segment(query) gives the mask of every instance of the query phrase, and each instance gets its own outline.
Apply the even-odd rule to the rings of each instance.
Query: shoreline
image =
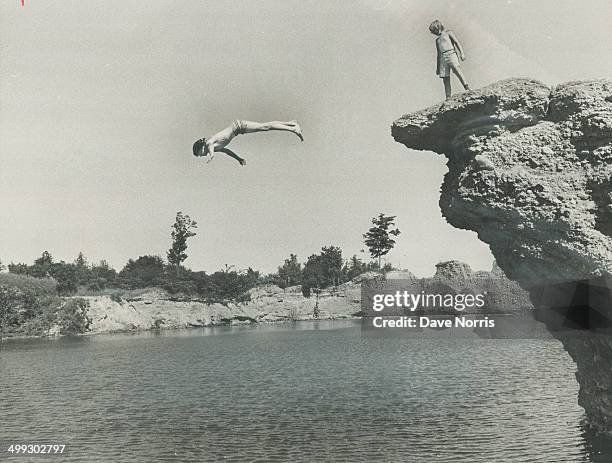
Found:
[[[48,326],[44,332],[39,330],[36,334],[6,333],[0,337],[2,342],[14,339],[46,338],[95,335],[100,334],[143,332],[182,329],[294,322],[299,321],[325,321],[359,319],[364,314],[362,304],[362,281],[370,275],[365,274],[338,286],[324,289],[308,297],[303,296],[301,286],[282,288],[272,284],[261,285],[248,290],[247,300],[239,302],[211,302],[171,294],[159,288],[147,288],[123,298],[116,294],[84,295],[75,296],[66,299],[85,301],[83,312],[88,321],[82,325],[83,330],[61,335],[61,328],[56,324]],[[532,307],[525,292],[515,283],[502,276],[490,275],[467,275],[462,278],[444,280],[452,291],[470,291],[478,293],[492,292],[496,296],[491,299],[492,305],[519,308]],[[427,289],[438,290],[442,275],[431,278],[413,278],[405,280],[392,273],[386,276],[390,281],[395,280],[408,290],[418,294]],[[456,275],[443,275],[451,278]]]
[[[131,329],[112,331],[89,332],[83,333],[66,335],[58,334],[34,335],[10,335],[0,337],[0,344],[11,341],[37,339],[50,339],[92,337],[117,334],[135,334],[155,332],[163,332],[186,331],[207,328],[216,328],[265,325],[276,325],[289,324],[299,322],[313,322],[352,321],[362,320],[362,316],[350,316],[352,317],[328,318],[312,318],[306,319],[284,320],[264,321],[244,323],[221,323],[212,325],[175,327],[139,329]]]
[[[90,336],[100,334],[125,333],[230,326],[279,323],[296,321],[341,320],[356,319],[361,312],[360,301],[360,284],[349,282],[334,288],[322,290],[318,297],[304,297],[299,286],[282,289],[273,285],[266,285],[254,288],[249,291],[251,300],[247,302],[233,303],[214,303],[210,304],[196,300],[179,300],[156,288],[152,288],[135,299],[115,300],[109,296],[77,296],[89,303],[87,316],[92,320],[88,331],[69,335],[61,335],[56,327],[52,327],[45,335],[1,335],[0,342],[16,339],[49,338],[77,336]],[[314,316],[315,306],[318,311],[318,317]]]

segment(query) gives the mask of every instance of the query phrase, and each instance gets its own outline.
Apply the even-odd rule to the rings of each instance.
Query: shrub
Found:
[[[56,312],[62,301],[48,283],[34,282],[26,279],[16,280],[21,286],[11,286],[4,284],[0,284],[0,331],[26,335],[43,335],[53,326]]]
[[[177,273],[176,269],[173,269],[166,274],[164,280],[159,285],[169,293],[174,295],[175,294],[191,295],[197,293],[197,284],[193,279],[190,271],[180,268],[179,268]]]
[[[259,273],[250,268],[245,272],[239,272],[231,270],[221,271],[200,278],[198,290],[201,291],[200,295],[212,301],[226,301],[235,300],[257,284],[259,279]]]
[[[37,295],[55,295],[57,283],[53,278],[36,278],[29,276],[20,274],[8,273],[0,273],[0,285],[8,286],[31,292]]]
[[[67,300],[61,305],[56,314],[56,321],[60,329],[60,334],[65,335],[69,335],[82,334],[89,330],[92,321],[88,314],[89,303],[85,299],[79,298],[72,298]]]
[[[158,256],[146,255],[134,260],[130,258],[128,262],[118,275],[118,281],[121,286],[131,289],[150,287],[157,286],[163,283],[165,274],[165,266],[163,260]]]
[[[295,254],[290,254],[289,258],[285,260],[283,265],[278,268],[277,277],[275,282],[279,287],[284,288],[301,284],[302,274],[301,264],[299,263]]]

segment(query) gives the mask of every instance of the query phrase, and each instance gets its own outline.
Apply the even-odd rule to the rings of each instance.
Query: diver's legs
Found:
[[[294,120],[295,121],[282,122],[284,121],[273,121],[261,123],[257,122],[249,121],[244,121],[244,133],[253,133],[257,132],[273,130],[284,131],[288,131],[296,134],[299,138],[303,140],[301,133],[301,128],[298,122]]]

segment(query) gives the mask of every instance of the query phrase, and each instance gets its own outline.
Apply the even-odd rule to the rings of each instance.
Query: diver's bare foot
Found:
[[[304,139],[302,133],[302,131],[300,125],[295,120],[295,128],[294,132],[300,139],[303,143]],[[293,120],[292,122],[294,122]]]
[[[237,161],[241,164],[240,165],[244,166],[246,165],[246,161],[245,159],[241,159]]]

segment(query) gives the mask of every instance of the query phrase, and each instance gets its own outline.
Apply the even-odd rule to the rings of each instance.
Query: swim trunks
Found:
[[[237,119],[233,121],[232,126],[232,130],[235,136],[237,135],[246,133],[246,124],[244,120],[239,120]]]
[[[460,64],[459,59],[455,50],[451,49],[452,50],[447,50],[439,54],[439,74],[438,74],[441,78],[450,76],[450,70],[460,68]]]

